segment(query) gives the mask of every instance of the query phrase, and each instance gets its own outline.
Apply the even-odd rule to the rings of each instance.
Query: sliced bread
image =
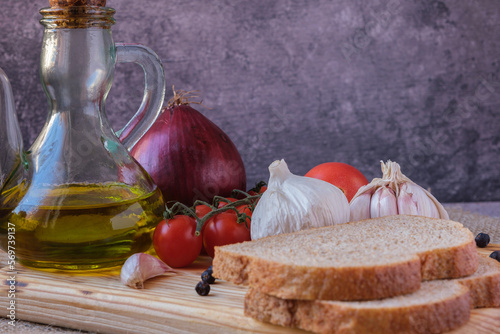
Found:
[[[379,300],[359,302],[288,300],[278,298],[260,292],[254,288],[250,288],[245,298],[245,314],[260,321],[287,327],[294,327],[317,333],[355,333],[359,334],[392,333],[439,333],[451,330],[465,324],[470,318],[470,297],[468,289],[464,286],[457,283],[448,284],[441,281],[430,281],[422,284],[422,288],[411,294]]]
[[[477,271],[472,275],[463,278],[457,279],[459,283],[469,288],[471,295],[471,308],[494,307],[500,307],[500,262],[497,261],[484,254],[479,254],[479,265]]]
[[[476,247],[472,233],[458,222],[424,217],[400,215],[373,219],[273,236],[254,241],[230,245],[215,248],[215,256],[213,262],[214,276],[232,283],[250,285],[263,293],[286,299],[320,300],[368,300],[384,298],[410,293],[419,289],[422,280],[463,277],[474,273],[478,265]]]
[[[468,321],[471,307],[499,306],[500,272],[500,264],[496,261],[481,255],[479,269],[475,274],[469,277],[461,279],[432,281],[424,282],[419,290],[411,294],[378,300],[359,302],[287,300],[261,293],[256,288],[250,288],[245,297],[245,314],[261,321],[288,327],[295,327],[319,333],[439,333],[451,330],[464,324]]]

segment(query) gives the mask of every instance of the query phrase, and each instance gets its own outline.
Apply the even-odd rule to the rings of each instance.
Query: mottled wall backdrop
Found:
[[[250,183],[268,178],[267,165],[277,158],[286,158],[293,173],[302,174],[314,165],[327,161],[340,161],[356,165],[369,179],[380,176],[379,160],[391,159],[400,162],[405,173],[420,184],[430,188],[442,201],[475,201],[500,200],[500,6],[497,0],[446,1],[366,0],[261,0],[165,1],[109,0],[108,5],[115,8],[117,24],[113,27],[115,42],[140,42],[153,48],[164,62],[168,86],[189,90],[200,89],[205,104],[213,110],[200,110],[227,132],[242,153]],[[48,106],[38,78],[38,65],[42,36],[38,9],[48,5],[48,0],[1,1],[0,22],[0,64],[12,81],[19,116],[26,144],[32,142],[45,121]],[[142,95],[143,75],[137,66],[120,64],[107,105],[109,116],[116,129],[122,127],[138,106]]]

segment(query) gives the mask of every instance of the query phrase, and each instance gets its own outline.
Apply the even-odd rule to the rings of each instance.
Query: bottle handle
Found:
[[[0,149],[0,191],[6,182],[10,173],[14,169],[16,161],[17,161],[23,149],[23,145],[21,133],[17,119],[12,89],[9,81],[4,71],[0,67]]]
[[[165,80],[163,67],[161,61],[154,51],[147,47],[139,44],[116,43],[116,49],[117,63],[135,63],[139,65],[143,68],[145,76],[145,87],[143,99],[138,110],[128,123],[120,130],[116,132],[124,146],[129,150],[135,145],[151,126],[157,118],[161,111],[165,95]]]

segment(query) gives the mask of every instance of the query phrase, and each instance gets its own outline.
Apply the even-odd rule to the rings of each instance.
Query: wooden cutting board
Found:
[[[15,301],[17,319],[82,330],[109,333],[283,333],[305,333],[305,332],[262,323],[243,315],[243,302],[246,288],[223,282],[218,282],[212,286],[209,296],[203,297],[196,294],[194,287],[200,279],[200,275],[210,264],[210,259],[206,257],[200,259],[188,269],[183,269],[154,278],[146,282],[145,289],[136,290],[120,284],[118,271],[82,276],[33,270],[17,265]],[[451,333],[459,334],[500,333],[500,308],[475,309],[468,324]],[[8,289],[9,270],[6,266],[6,254],[2,252],[0,256],[1,271],[0,307],[3,318],[9,304]],[[494,250],[500,250],[500,245],[492,245],[479,251],[489,254]]]

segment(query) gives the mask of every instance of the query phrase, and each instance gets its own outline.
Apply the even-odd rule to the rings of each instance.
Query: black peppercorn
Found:
[[[494,259],[495,259],[500,262],[500,250],[499,252],[498,250],[493,252],[488,256],[490,257]]]
[[[215,282],[215,278],[211,275],[213,274],[212,266],[211,266],[201,274],[201,278],[203,282],[205,282],[209,284],[213,284]]]
[[[487,246],[489,244],[490,240],[490,238],[488,234],[483,233],[479,233],[476,237],[475,240],[477,247],[483,248]]]
[[[196,285],[195,289],[197,293],[201,296],[206,296],[209,294],[210,290],[210,286],[209,284],[202,281],[201,281]]]

